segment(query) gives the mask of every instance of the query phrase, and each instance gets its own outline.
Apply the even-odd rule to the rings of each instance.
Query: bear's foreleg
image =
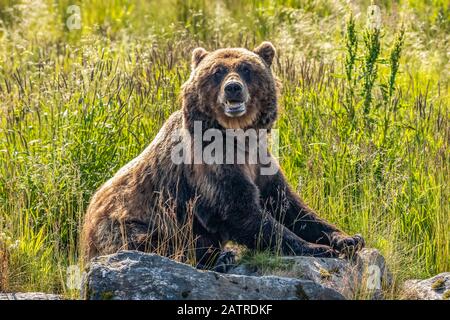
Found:
[[[226,238],[246,246],[251,249],[268,249],[290,255],[309,255],[326,257],[335,256],[335,252],[328,246],[309,243],[296,235],[278,222],[271,216],[263,211],[259,203],[260,196],[258,188],[245,173],[230,165],[207,167],[201,172],[208,175],[206,179],[201,179],[202,183],[197,185],[197,189],[201,197],[201,202],[209,205],[210,211],[205,208],[196,212],[196,216],[205,229],[211,232],[218,232],[222,239]]]
[[[273,217],[303,239],[309,242],[330,246],[339,252],[349,255],[364,246],[364,240],[361,235],[350,236],[340,230],[335,226],[322,219],[311,209],[304,203],[296,193],[292,191],[281,171],[278,171],[275,175],[265,177],[264,185],[261,188],[262,201],[265,208],[270,211]]]

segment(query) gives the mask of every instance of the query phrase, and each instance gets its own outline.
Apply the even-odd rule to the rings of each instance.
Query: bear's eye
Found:
[[[225,75],[226,71],[227,70],[223,67],[218,67],[214,72],[214,78],[217,80],[221,80],[224,75]]]
[[[251,77],[251,70],[249,66],[245,65],[244,64],[241,68],[241,73],[243,77],[244,77],[246,81],[249,81]]]

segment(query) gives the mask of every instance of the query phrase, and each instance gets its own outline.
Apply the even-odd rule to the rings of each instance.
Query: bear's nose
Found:
[[[232,81],[226,84],[224,89],[227,94],[230,98],[234,98],[239,97],[242,92],[243,88],[242,84],[238,82],[234,81]]]

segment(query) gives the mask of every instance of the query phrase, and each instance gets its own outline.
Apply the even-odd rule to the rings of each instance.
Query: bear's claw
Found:
[[[359,234],[352,236],[344,236],[340,235],[334,236],[331,242],[331,247],[336,250],[343,255],[347,257],[351,257],[358,251],[362,249],[365,245],[365,239]]]
[[[221,273],[226,273],[234,267],[236,266],[236,255],[234,251],[228,250],[226,250],[221,252],[216,261],[216,263],[213,269],[213,271]]]

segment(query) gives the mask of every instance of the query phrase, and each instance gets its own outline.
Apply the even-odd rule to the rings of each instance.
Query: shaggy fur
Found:
[[[182,89],[182,109],[171,115],[151,144],[136,158],[124,167],[98,190],[91,200],[85,220],[82,238],[83,253],[86,259],[124,249],[155,251],[163,244],[167,249],[164,253],[169,256],[174,254],[176,233],[187,223],[192,232],[195,243],[197,261],[200,267],[210,265],[226,242],[230,240],[253,249],[280,250],[282,254],[330,257],[362,247],[364,242],[359,235],[350,237],[332,225],[321,219],[292,191],[280,170],[274,175],[264,176],[259,174],[260,164],[187,164],[175,165],[171,159],[171,152],[177,142],[170,137],[177,129],[185,129],[185,135],[193,135],[195,121],[202,121],[202,130],[214,128],[224,132],[226,128],[255,129],[270,129],[277,116],[277,81],[270,69],[275,53],[274,47],[266,41],[253,51],[240,48],[224,49],[208,52],[202,48],[194,49],[192,56],[192,74]],[[234,81],[242,85],[241,98],[246,101],[246,113],[237,117],[227,116],[223,104],[226,99],[226,84]]]

